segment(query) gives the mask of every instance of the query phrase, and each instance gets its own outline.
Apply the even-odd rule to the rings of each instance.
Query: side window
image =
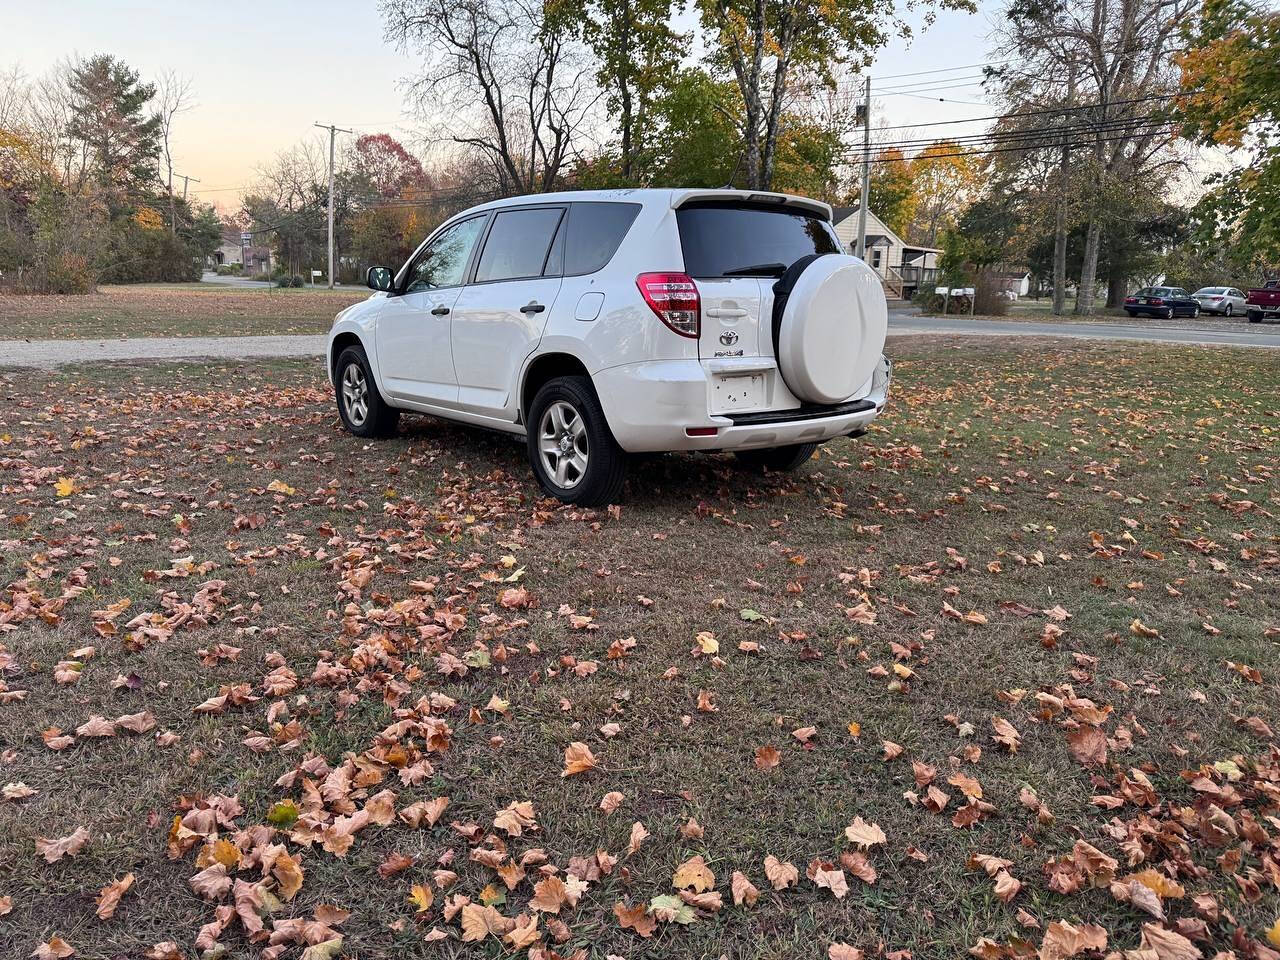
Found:
[[[428,245],[411,267],[405,292],[461,285],[463,281],[466,266],[485,221],[485,216],[477,216],[460,222],[449,228]]]
[[[564,237],[564,274],[571,276],[591,274],[603,268],[613,257],[641,208],[639,204],[607,202],[582,202],[571,205]]]
[[[507,209],[496,215],[477,266],[475,281],[482,282],[540,277],[543,273],[549,250],[564,212],[563,208]]]
[[[874,248],[871,252],[872,266],[878,269],[881,264],[882,251],[878,248]]]

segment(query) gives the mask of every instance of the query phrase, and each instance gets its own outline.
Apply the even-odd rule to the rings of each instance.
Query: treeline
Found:
[[[29,81],[15,71],[0,77],[0,285],[15,291],[83,294],[101,282],[199,280],[203,259],[219,245],[221,225],[212,208],[198,208],[171,194],[159,171],[171,169],[168,151],[173,121],[184,105],[185,85],[170,74],[158,83],[143,82],[138,73],[110,55],[99,55],[66,63],[39,80]]]

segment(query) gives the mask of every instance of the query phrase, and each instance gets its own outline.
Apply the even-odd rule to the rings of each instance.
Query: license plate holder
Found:
[[[715,376],[713,380],[712,414],[757,410],[765,406],[765,375],[762,371],[754,373]]]

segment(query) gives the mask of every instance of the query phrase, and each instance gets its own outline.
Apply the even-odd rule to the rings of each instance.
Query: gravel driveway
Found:
[[[199,358],[231,358],[323,356],[327,337],[323,335],[284,335],[279,336],[150,338],[107,340],[72,339],[61,340],[0,341],[0,366],[50,368],[83,362]]]

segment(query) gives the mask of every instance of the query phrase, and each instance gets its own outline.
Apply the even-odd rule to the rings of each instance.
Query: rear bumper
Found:
[[[628,452],[743,450],[823,441],[865,430],[886,405],[893,366],[883,357],[871,379],[870,390],[856,400],[828,407],[814,406],[726,415],[710,415],[708,404],[708,374],[699,360],[649,361],[607,369],[594,374],[594,382],[612,432],[621,447]],[[715,435],[689,436],[688,430],[716,429]]]

